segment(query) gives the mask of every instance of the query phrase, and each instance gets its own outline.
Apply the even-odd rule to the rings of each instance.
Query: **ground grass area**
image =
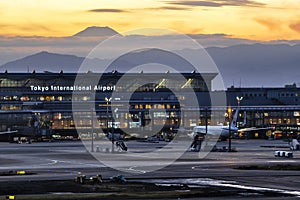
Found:
[[[0,199],[5,199],[7,195],[14,195],[17,200],[50,200],[54,199],[59,200],[82,200],[87,199],[91,200],[98,199],[156,199],[170,199],[204,197],[208,198],[213,197],[232,197],[239,198],[252,196],[253,197],[259,195],[259,197],[279,197],[284,195],[282,194],[276,194],[265,191],[266,192],[260,192],[242,189],[226,187],[206,186],[188,186],[183,184],[169,185],[159,185],[152,183],[145,183],[130,181],[126,183],[114,183],[107,180],[102,183],[96,184],[80,184],[70,180],[63,180],[59,181],[17,181],[1,182],[0,187]]]

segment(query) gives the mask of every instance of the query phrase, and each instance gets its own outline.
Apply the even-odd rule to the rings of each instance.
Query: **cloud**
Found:
[[[290,29],[291,29],[299,33],[300,33],[300,22],[296,22],[298,23],[294,23],[289,25]]]
[[[223,5],[218,3],[213,2],[201,1],[175,1],[177,2],[172,2],[168,4],[182,5],[187,6],[192,6],[207,7],[220,7]]]
[[[281,24],[278,20],[274,19],[269,19],[263,18],[265,19],[258,18],[253,19],[258,23],[266,27],[270,30],[275,30],[280,28]]]
[[[10,27],[14,27],[14,25],[7,23],[0,23],[0,27],[3,29],[4,28]]]
[[[191,10],[191,9],[186,7],[172,6],[163,6],[161,7],[157,7],[139,8],[135,8],[124,10],[126,9],[98,9],[88,10],[88,12],[105,13],[110,13],[108,12],[115,13],[125,12],[140,11],[151,11],[172,10],[176,11],[185,10]]]
[[[43,30],[48,32],[52,32],[53,30],[47,26],[39,24],[30,24],[32,25],[27,25],[21,26],[21,29],[24,30],[30,31]]]
[[[169,6],[164,6],[162,7],[150,8],[146,8],[143,10],[176,10],[174,11],[181,10],[192,10],[189,8],[183,7]]]
[[[105,13],[113,13],[128,12],[126,10],[118,9],[91,9],[93,10],[88,10],[88,12]]]
[[[206,7],[215,7],[232,6],[252,6],[250,7],[264,6],[265,4],[250,0],[221,0],[203,1],[196,1],[185,0],[181,1],[167,2],[168,4],[177,5],[189,6]]]
[[[16,33],[24,31],[32,32],[32,33],[41,31],[46,32],[54,32],[56,31],[52,29],[48,26],[42,24],[34,23],[27,23],[18,25],[6,23],[0,23],[0,27],[1,27],[3,32],[14,32]],[[5,34],[8,36],[14,35],[12,34]],[[14,36],[16,36],[15,34]]]

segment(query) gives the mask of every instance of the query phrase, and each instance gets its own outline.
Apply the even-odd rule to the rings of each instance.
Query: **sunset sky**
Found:
[[[89,26],[108,26],[119,32],[127,31],[138,28],[148,27],[172,29],[183,33],[194,34],[211,34],[220,33],[228,35],[231,37],[251,39],[268,41],[269,40],[279,40],[283,39],[287,40],[300,39],[300,0],[209,0],[205,1],[175,0],[163,0],[159,1],[147,0],[84,0],[1,0],[0,5],[0,35],[9,36],[70,36],[80,31]]]

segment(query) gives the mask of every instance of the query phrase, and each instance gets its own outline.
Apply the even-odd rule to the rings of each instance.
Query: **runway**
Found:
[[[147,166],[159,165],[164,162],[160,160],[149,161],[142,167],[126,164],[122,167],[122,159],[118,160],[121,171],[108,167],[94,158],[80,141],[61,141],[49,143],[16,144],[0,143],[0,172],[12,170],[24,170],[36,173],[35,175],[21,176],[0,176],[0,181],[48,180],[62,180],[73,179],[80,172],[87,175],[101,174],[105,178],[121,174],[130,179],[143,181],[148,180],[185,180],[190,178],[199,180],[208,179],[220,181],[225,181],[229,187],[241,187],[264,188],[294,192],[300,196],[299,192],[300,176],[299,170],[247,170],[235,169],[239,166],[268,166],[280,164],[300,165],[300,151],[294,151],[294,158],[275,158],[274,153],[275,150],[288,150],[288,146],[287,142],[280,140],[232,140],[232,146],[237,149],[237,152],[211,152],[204,158],[199,158],[199,152],[185,152],[180,158],[170,165],[161,169],[154,171],[147,170]],[[165,142],[153,143],[143,143],[135,141],[127,141],[126,144],[130,150],[135,151],[138,149],[155,149],[163,148],[166,144]],[[221,148],[227,146],[227,142],[217,142],[217,147]],[[121,153],[120,158],[126,153]]]

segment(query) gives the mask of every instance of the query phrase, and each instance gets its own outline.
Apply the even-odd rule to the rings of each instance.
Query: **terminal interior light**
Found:
[[[229,115],[232,111],[232,108],[230,106],[227,111],[228,111]]]

